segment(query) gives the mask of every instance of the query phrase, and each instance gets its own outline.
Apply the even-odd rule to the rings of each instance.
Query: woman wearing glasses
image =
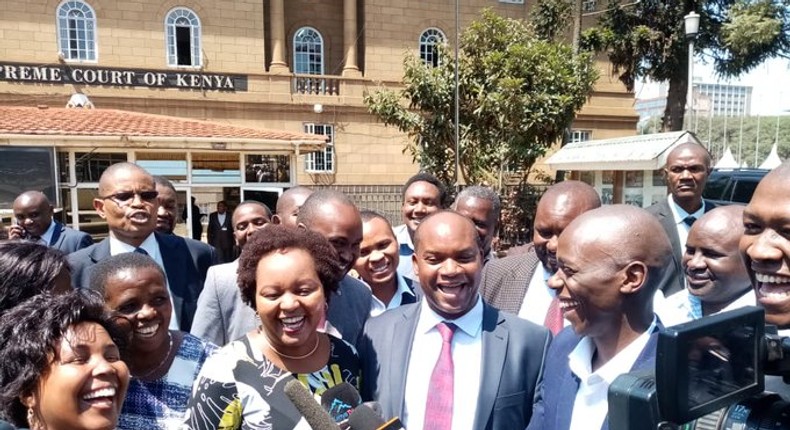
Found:
[[[216,347],[187,333],[169,330],[172,306],[163,271],[156,262],[147,256],[135,252],[116,255],[97,264],[91,277],[91,288],[102,293],[108,308],[118,316],[128,321],[131,334],[129,344],[122,352],[122,357],[129,367],[132,376],[128,393],[118,424],[118,429],[173,429],[178,427],[182,421],[193,383],[204,361]]]

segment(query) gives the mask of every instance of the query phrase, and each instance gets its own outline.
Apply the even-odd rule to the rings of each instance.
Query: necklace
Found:
[[[169,357],[172,351],[173,343],[173,338],[171,333],[168,329],[168,333],[169,343],[168,350],[162,362],[154,368],[147,372],[143,374],[139,375],[132,375],[139,379],[144,379],[148,377],[161,369],[164,364],[167,363]]]
[[[267,344],[271,350],[281,357],[286,358],[292,360],[300,360],[305,359],[313,355],[317,350],[320,344],[320,336],[316,332],[316,341],[315,345],[312,350],[307,353],[303,355],[297,356],[288,355],[278,350],[267,340]]]

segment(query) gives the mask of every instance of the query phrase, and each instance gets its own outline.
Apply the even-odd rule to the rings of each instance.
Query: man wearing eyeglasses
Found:
[[[101,176],[99,184],[99,196],[93,200],[94,208],[101,218],[107,221],[109,232],[109,239],[69,255],[69,262],[72,268],[72,283],[77,288],[88,288],[92,268],[101,260],[127,252],[136,252],[146,254],[158,263],[166,273],[168,286],[173,304],[174,314],[170,324],[171,328],[189,331],[194,317],[198,298],[202,289],[208,268],[215,262],[216,257],[212,249],[199,247],[179,236],[155,233],[158,205],[158,195],[153,178],[146,170],[132,163],[118,163],[107,168]]]

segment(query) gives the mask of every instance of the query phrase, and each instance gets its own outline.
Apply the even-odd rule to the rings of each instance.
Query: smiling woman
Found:
[[[119,347],[125,340],[123,332],[104,309],[100,298],[94,295],[71,292],[57,297],[47,293],[34,297],[5,313],[0,326],[0,417],[18,427],[28,427],[33,430],[114,430],[127,389],[129,377],[128,367],[120,359]]]
[[[133,252],[113,256],[97,264],[91,276],[91,288],[102,293],[108,308],[124,320],[131,335],[128,347],[123,350],[123,357],[132,373],[128,395],[119,419],[117,429],[175,429],[182,420],[193,382],[206,359],[216,347],[189,334],[169,329],[172,310],[172,305],[164,273],[155,261],[146,255]]]

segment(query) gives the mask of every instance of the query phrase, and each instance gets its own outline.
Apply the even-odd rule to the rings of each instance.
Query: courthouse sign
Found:
[[[204,73],[199,71],[170,71],[85,67],[80,67],[68,65],[42,65],[15,63],[0,63],[0,81],[35,83],[66,84],[73,84],[106,86],[151,87],[172,88],[215,91],[247,91],[247,76],[241,75]]]

